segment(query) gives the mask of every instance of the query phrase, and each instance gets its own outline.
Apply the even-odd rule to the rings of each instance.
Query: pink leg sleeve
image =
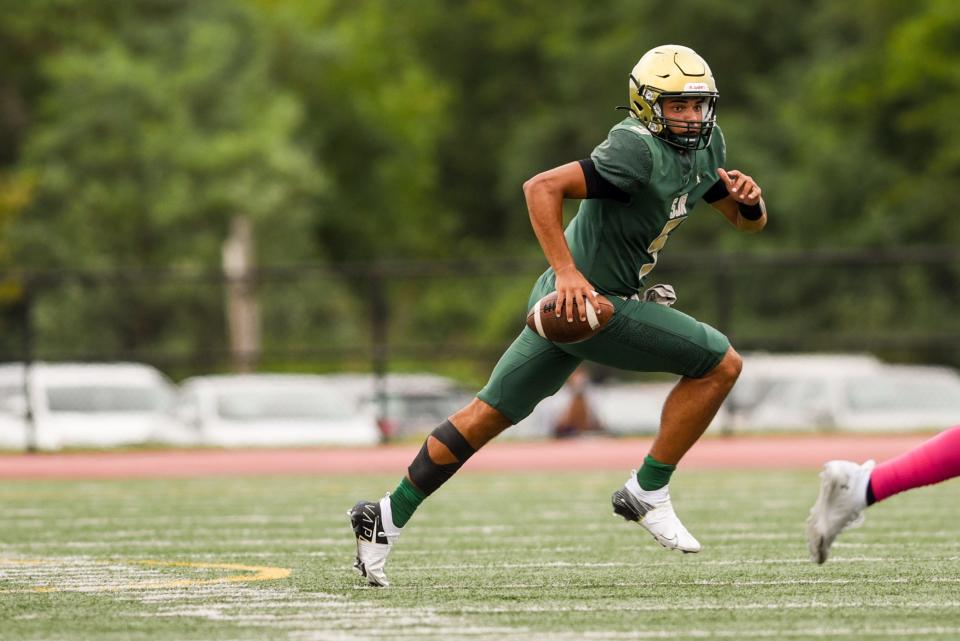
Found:
[[[943,432],[913,449],[895,458],[876,466],[872,473],[870,482],[876,502],[878,502],[900,492],[917,487],[934,484],[960,475],[960,424]]]

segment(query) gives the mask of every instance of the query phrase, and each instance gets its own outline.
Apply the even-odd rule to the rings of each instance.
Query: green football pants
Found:
[[[730,346],[728,339],[719,331],[675,309],[659,304],[608,296],[615,307],[613,318],[598,334],[582,342],[570,344],[554,344],[526,327],[505,352],[495,367],[486,386],[478,393],[478,397],[498,410],[515,423],[529,415],[540,401],[557,392],[581,362],[589,361],[630,371],[663,372],[698,378],[705,376],[720,362]],[[535,301],[541,294],[538,287],[530,297]]]

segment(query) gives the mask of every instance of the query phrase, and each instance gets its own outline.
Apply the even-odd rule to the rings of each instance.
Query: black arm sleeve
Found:
[[[607,198],[616,200],[622,202],[628,202],[630,199],[629,195],[614,185],[602,176],[596,168],[592,159],[589,158],[578,161],[581,167],[585,178],[587,195],[586,199],[600,199]]]
[[[703,200],[708,203],[716,202],[724,198],[729,195],[729,193],[723,181],[718,179],[703,196]]]

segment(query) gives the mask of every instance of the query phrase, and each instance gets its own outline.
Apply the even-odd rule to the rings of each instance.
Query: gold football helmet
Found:
[[[685,149],[702,149],[708,146],[716,120],[716,103],[719,96],[712,73],[705,60],[690,48],[678,45],[663,45],[650,50],[635,65],[630,75],[629,82],[630,111],[652,133],[672,145]],[[699,98],[702,102],[702,120],[697,127],[685,121],[665,117],[661,100],[665,98]],[[682,133],[671,132],[671,125]]]

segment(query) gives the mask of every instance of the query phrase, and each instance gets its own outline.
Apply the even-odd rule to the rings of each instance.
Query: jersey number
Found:
[[[641,280],[656,266],[658,258],[658,254],[666,244],[670,233],[687,218],[681,217],[668,220],[661,232],[651,243],[647,248],[647,252],[651,255],[652,261],[641,266],[639,276]]]

